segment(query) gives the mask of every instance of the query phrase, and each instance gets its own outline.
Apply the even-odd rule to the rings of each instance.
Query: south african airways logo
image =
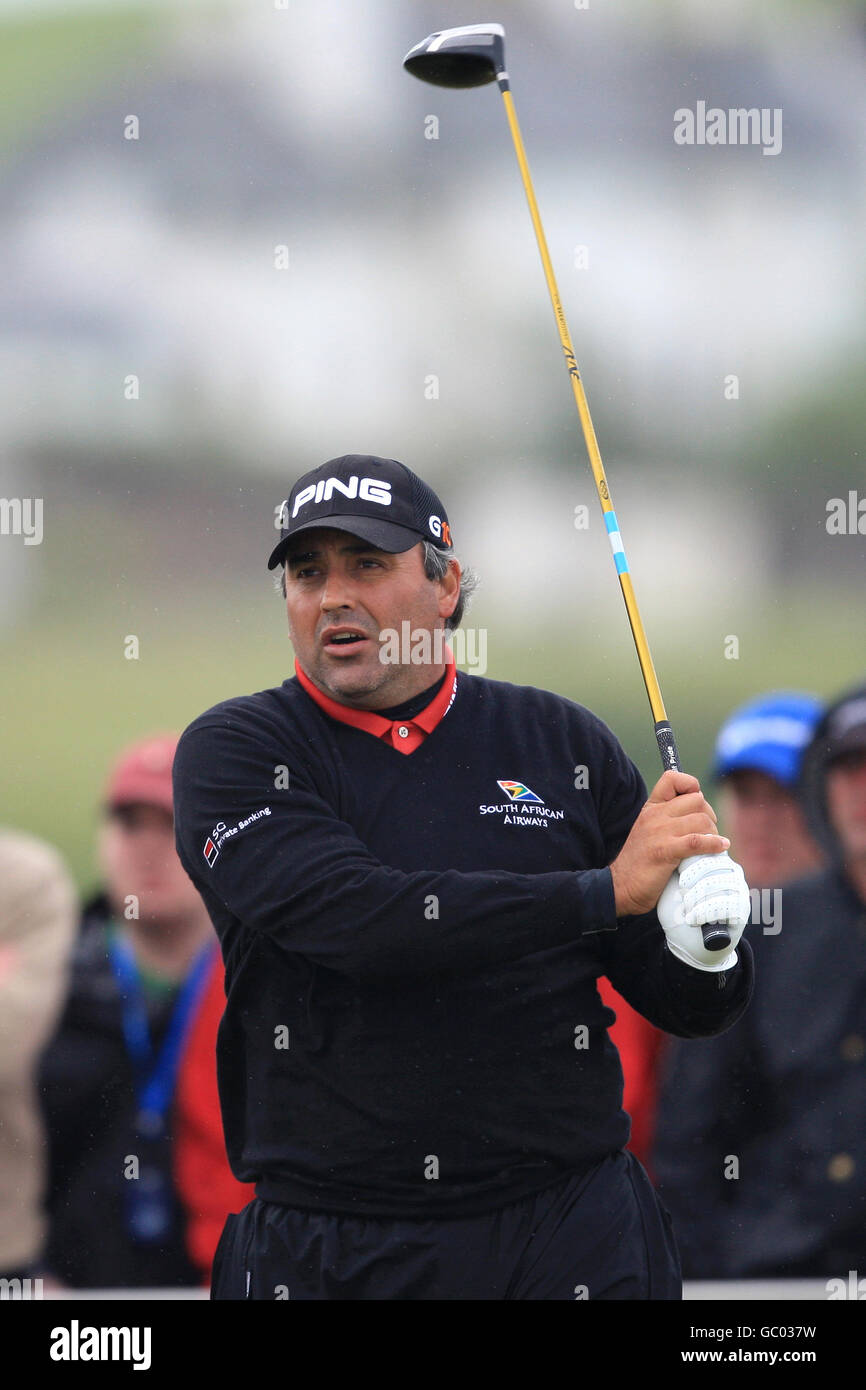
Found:
[[[501,824],[528,827],[548,828],[551,822],[565,819],[565,811],[548,807],[538,795],[524,783],[509,779],[499,779],[496,784],[506,795],[509,801],[493,805],[483,804],[479,805],[479,814],[483,816],[491,815],[501,817]]]
[[[541,799],[523,783],[511,780],[498,780],[497,784],[507,795],[512,802],[528,802],[541,803]]]

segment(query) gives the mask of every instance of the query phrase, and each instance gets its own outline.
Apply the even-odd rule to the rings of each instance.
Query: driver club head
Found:
[[[469,88],[493,82],[505,69],[504,50],[505,31],[501,24],[492,23],[458,27],[435,32],[411,49],[402,62],[404,67],[414,76],[431,84],[454,88]]]

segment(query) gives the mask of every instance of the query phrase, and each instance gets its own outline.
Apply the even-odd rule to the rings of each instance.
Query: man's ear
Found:
[[[452,615],[458,603],[460,590],[461,567],[457,559],[450,559],[448,571],[438,582],[440,588],[439,603],[439,614],[445,620]]]

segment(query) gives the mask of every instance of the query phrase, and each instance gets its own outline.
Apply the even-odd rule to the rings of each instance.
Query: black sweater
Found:
[[[595,981],[602,973],[651,1023],[681,1036],[715,1035],[741,1016],[751,991],[751,956],[746,945],[734,970],[718,976],[688,967],[669,954],[655,913],[616,920],[609,868],[647,796],[641,777],[605,724],[582,707],[548,692],[460,674],[454,703],[430,735],[409,755],[324,713],[294,677],[272,690],[224,702],[196,719],[182,735],[173,772],[178,853],[209,909],[224,952],[228,1001],[218,1040],[219,1087],[230,1162],[238,1179],[256,1182],[259,1196],[299,1207],[385,1216],[452,1216],[494,1209],[596,1162],[628,1141],[619,1057],[606,1032],[615,1015],[601,1003]],[[498,781],[520,780],[536,800],[513,801]]]
[[[686,1278],[847,1277],[851,1268],[866,1274],[866,908],[837,864],[781,889],[782,907],[773,926],[749,926],[757,968],[755,1000],[746,1017],[722,1037],[687,1045],[673,1043],[666,1053],[653,1164],[664,1200],[674,1215]]]

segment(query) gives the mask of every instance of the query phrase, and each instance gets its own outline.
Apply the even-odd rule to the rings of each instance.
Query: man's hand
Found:
[[[697,969],[716,973],[732,967],[737,961],[736,947],[750,916],[751,906],[749,891],[741,866],[723,853],[688,858],[671,877],[659,900],[656,910],[671,952],[685,963]],[[710,921],[725,924],[731,941],[731,950],[720,960],[721,952],[710,952],[703,945],[701,927]]]
[[[617,916],[641,914],[655,908],[673,870],[687,857],[722,853],[729,848],[730,841],[718,834],[715,812],[704,797],[697,778],[681,772],[666,771],[654,786],[617,857],[610,866]]]

